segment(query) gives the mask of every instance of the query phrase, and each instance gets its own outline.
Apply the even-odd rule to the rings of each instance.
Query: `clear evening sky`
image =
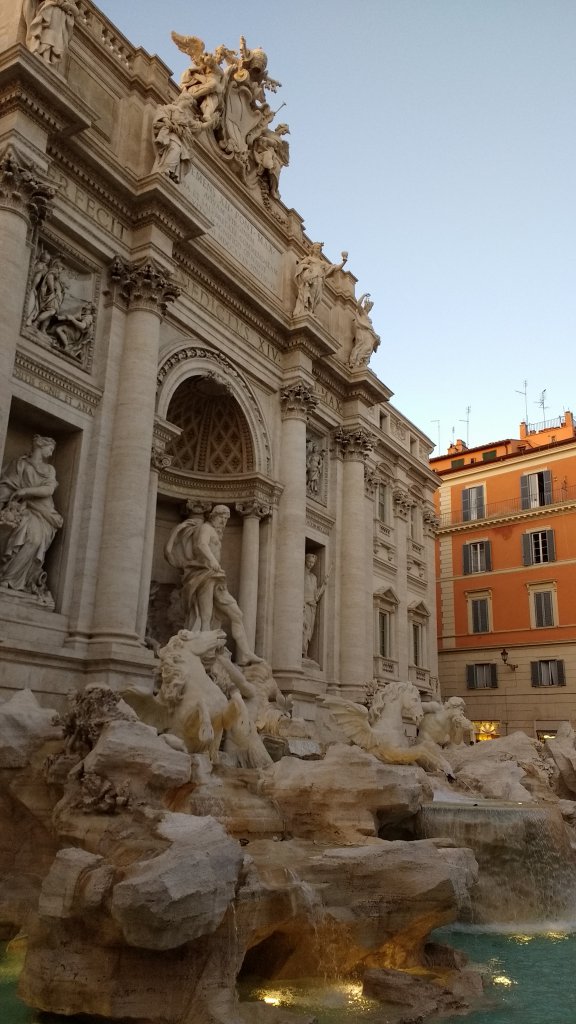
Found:
[[[170,40],[170,30],[202,37],[209,51],[222,42],[235,49],[240,35],[269,54],[269,74],[284,83],[271,104],[287,103],[277,118],[290,124],[290,164],[281,177],[281,198],[303,216],[309,238],[325,242],[325,254],[336,263],[341,250],[349,250],[348,268],[358,279],[357,293],[370,292],[374,301],[373,322],[383,341],[370,365],[394,392],[393,403],[445,450],[454,432],[472,445],[516,435],[527,405],[530,422],[557,417],[566,408],[576,412],[576,0],[254,0],[164,0],[99,0],[99,6],[132,42],[161,57],[178,77],[188,62]],[[527,404],[522,393],[527,380]]]

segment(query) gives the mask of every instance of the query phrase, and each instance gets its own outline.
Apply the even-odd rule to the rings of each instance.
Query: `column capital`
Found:
[[[174,301],[180,293],[180,289],[173,283],[171,275],[159,264],[150,257],[136,262],[130,262],[119,256],[115,256],[109,268],[110,281],[118,288],[121,297],[128,307],[144,309],[164,315],[169,303]]]
[[[333,435],[333,439],[336,450],[341,457],[346,461],[358,461],[365,462],[373,447],[374,443],[374,437],[370,432],[360,427],[350,429],[338,428]]]
[[[434,508],[424,507],[423,514],[423,518],[424,530],[426,535],[432,537],[436,536],[440,526],[440,520],[436,514]]]
[[[152,441],[151,460],[151,469],[159,473],[164,470],[169,469],[172,464],[173,456],[166,453],[166,442],[155,436]]]
[[[281,388],[280,394],[283,418],[307,419],[309,414],[314,410],[318,403],[318,399],[314,395],[312,387],[303,381],[299,381]]]
[[[395,486],[392,491],[393,506],[395,515],[403,519],[407,519],[410,508],[414,505],[414,501],[407,490],[406,490],[400,486]]]
[[[240,502],[235,503],[235,509],[243,518],[255,518],[259,520],[268,517],[272,511],[271,505],[255,500]]]
[[[58,190],[58,186],[48,180],[30,160],[18,153],[14,146],[8,145],[0,155],[0,206],[25,216],[34,227],[39,227],[51,212],[52,201]]]
[[[364,468],[364,476],[365,496],[373,501],[377,492],[379,480],[377,472],[372,468],[365,465]]]

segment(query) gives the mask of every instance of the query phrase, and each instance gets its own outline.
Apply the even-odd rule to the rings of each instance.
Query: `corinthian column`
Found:
[[[0,156],[0,264],[2,268],[0,282],[0,455],[4,448],[10,407],[11,383],[18,338],[20,333],[28,274],[30,252],[27,247],[27,239],[31,229],[37,230],[51,208],[51,202],[57,189],[47,181],[30,161],[20,155],[13,147],[9,145]]]
[[[290,676],[301,671],[304,592],[304,570],[306,515],[306,431],[307,417],[317,404],[310,387],[303,383],[296,383],[281,389],[282,413],[282,428],[280,458],[281,481],[284,489],[279,503],[278,518],[274,615],[274,667],[280,675]]]
[[[364,463],[372,448],[372,436],[361,428],[338,430],[333,438],[343,460],[342,493],[341,572],[340,576],[341,606],[340,634],[341,638],[340,679],[346,698],[359,699],[365,688],[367,589],[372,590],[372,564],[367,562],[365,536],[366,529]]]
[[[255,645],[258,595],[260,534],[260,520],[269,515],[271,510],[269,505],[255,501],[237,503],[235,507],[243,518],[239,598],[238,602],[243,614],[244,625],[250,649],[254,650]]]
[[[119,385],[110,458],[92,634],[96,639],[136,641],[140,582],[145,559],[147,510],[149,505],[150,465],[152,448],[160,324],[168,302],[174,300],[178,294],[165,270],[149,259],[132,265],[116,258],[111,268],[110,277],[128,309],[123,349],[119,372]]]

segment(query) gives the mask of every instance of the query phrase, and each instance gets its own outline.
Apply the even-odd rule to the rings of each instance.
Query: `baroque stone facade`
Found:
[[[288,165],[287,125],[276,125],[265,94],[280,87],[267,73],[266,54],[245,44],[207,54],[199,39],[173,34],[192,62],[178,87],[161,61],[128,44],[90,1],[46,6],[16,1],[0,24],[0,233],[2,310],[0,356],[0,617],[2,621],[1,690],[6,693],[30,683],[46,703],[95,677],[114,686],[153,678],[156,648],[184,625],[181,566],[166,559],[165,546],[181,522],[207,523],[215,505],[229,510],[216,559],[241,618],[220,594],[223,628],[245,638],[248,653],[269,662],[282,689],[293,694],[296,712],[312,719],[318,698],[330,694],[362,700],[371,681],[411,680],[424,692],[436,691],[433,477],[426,462],[433,444],[390,403],[391,391],[367,366],[379,339],[371,325],[369,295],[357,298],[345,251],[334,263],[303,232],[300,216],[282,204],[280,171]],[[36,457],[35,480],[21,476]],[[39,462],[36,438],[48,443]],[[185,611],[190,625],[195,594]]]

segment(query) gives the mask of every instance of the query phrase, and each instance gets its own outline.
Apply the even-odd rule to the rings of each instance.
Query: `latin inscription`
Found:
[[[124,240],[126,233],[126,226],[107,208],[99,203],[83,189],[70,180],[61,172],[57,171],[53,180],[60,186],[59,194],[64,196],[77,208],[102,228],[120,241]]]
[[[243,321],[239,317],[205,289],[186,275],[182,275],[179,284],[190,298],[212,314],[217,320],[228,328],[237,336],[247,343],[253,346],[266,357],[276,364],[280,364],[280,352],[276,347]]]
[[[205,176],[198,167],[192,167],[182,184],[183,189],[201,212],[214,224],[207,234],[230,254],[235,260],[274,294],[280,294],[281,284],[281,253]]]

